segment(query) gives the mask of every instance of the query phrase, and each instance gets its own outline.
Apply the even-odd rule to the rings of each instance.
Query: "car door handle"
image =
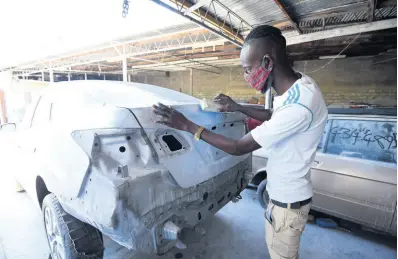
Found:
[[[315,160],[314,159],[313,163],[318,165],[319,163],[320,165],[320,162]]]

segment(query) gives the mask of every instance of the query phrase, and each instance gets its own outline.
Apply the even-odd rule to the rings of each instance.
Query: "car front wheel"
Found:
[[[47,237],[50,249],[50,258],[55,259],[103,259],[104,249],[102,234],[97,229],[77,219],[65,212],[54,194],[48,194],[44,199],[42,209]]]
[[[267,179],[263,180],[257,188],[257,198],[261,206],[265,209],[267,209],[267,206],[269,202],[269,198],[267,190],[266,191]]]

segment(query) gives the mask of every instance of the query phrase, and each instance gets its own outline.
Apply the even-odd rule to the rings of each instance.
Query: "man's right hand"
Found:
[[[262,122],[266,121],[270,119],[272,115],[272,111],[270,110],[266,110],[261,107],[260,108],[256,107],[256,108],[253,107],[240,105],[231,99],[230,97],[223,94],[220,94],[215,97],[213,101],[218,105],[220,106],[219,111],[222,112],[234,112],[238,111],[252,118]]]
[[[223,94],[220,94],[216,96],[213,101],[221,107],[218,110],[221,112],[232,112],[239,111],[241,107],[241,106],[231,99],[230,97]]]

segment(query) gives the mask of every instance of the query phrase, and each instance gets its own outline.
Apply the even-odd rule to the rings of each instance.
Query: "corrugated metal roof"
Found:
[[[238,15],[248,23],[253,26],[261,24],[271,23],[282,20],[286,20],[286,16],[284,14],[274,2],[273,0],[264,0],[260,1],[254,0],[247,0],[243,1],[239,0],[217,0],[221,3],[226,6]],[[206,9],[212,14],[222,19],[227,16],[229,10],[223,9],[215,0],[214,6],[206,5],[202,7]],[[238,28],[240,24],[240,20],[231,15],[231,19],[232,25],[236,28]],[[196,4],[197,0],[192,1]],[[229,24],[229,17],[227,21]]]
[[[262,24],[267,23],[278,21],[286,19],[286,17],[284,14],[274,2],[273,0],[264,0],[260,1],[256,0],[247,0],[243,1],[239,0],[221,0],[220,2],[227,6],[233,11],[238,14],[249,23],[253,26],[254,25]]]
[[[324,10],[341,6],[353,4],[364,3],[368,2],[365,0],[333,0],[335,1],[327,0],[281,0],[289,13],[293,14],[296,17],[300,16],[314,12],[318,12]]]
[[[365,22],[367,22],[367,10],[362,11],[345,13],[328,17],[325,18],[325,22],[323,25],[323,18],[319,18],[317,19],[300,21],[299,25],[305,35],[306,34],[326,30],[331,29],[337,26],[347,26],[351,24],[355,24]],[[390,7],[380,8],[375,11],[375,20],[379,20],[393,18],[397,16],[397,6],[392,6]],[[282,29],[287,31],[292,30],[296,30],[290,25],[283,28]],[[325,25],[325,28],[322,27]]]
[[[304,33],[311,33],[335,28],[350,25],[367,22],[368,17],[367,8],[368,0],[280,0],[287,10],[298,22],[300,27]],[[228,9],[235,13],[252,26],[263,24],[286,24],[279,29],[284,30],[284,35],[298,33],[289,23],[285,23],[288,19],[273,0],[214,0],[214,6],[208,3],[201,8],[208,10],[208,13],[225,20],[236,28],[240,27],[240,19],[232,15],[227,18]],[[118,43],[135,41],[142,42],[142,46],[139,44],[129,49],[129,53],[135,54],[144,53],[138,48],[143,47],[147,50],[153,50],[152,54],[159,49],[165,48],[171,45],[185,44],[189,47],[193,40],[188,37],[184,38],[172,39],[166,38],[149,44],[145,44],[144,40],[150,38],[173,33],[186,32],[200,27],[192,22],[178,24],[168,27],[160,26],[150,31],[146,31],[117,40]],[[316,41],[308,45],[319,47],[334,47],[337,45],[346,45],[356,38],[356,42],[352,44],[362,43],[366,44],[373,41],[381,42],[380,46],[383,47],[385,43],[380,40],[386,35],[391,41],[391,34],[396,35],[396,31],[383,32],[379,32],[365,33],[359,36],[353,35],[338,37]],[[99,59],[105,56],[117,56],[116,50],[112,48],[106,48],[108,44],[104,44],[92,53],[88,54],[81,59],[82,62]],[[380,20],[392,18],[397,16],[397,5],[380,8],[375,11],[375,20]],[[208,41],[216,41],[222,38],[217,35],[210,32],[206,34],[201,34],[192,46],[193,49],[196,42],[199,43],[195,48],[199,48]],[[227,60],[220,59],[205,61],[218,66],[231,65],[236,63],[236,60]],[[171,66],[168,64],[161,65],[171,70],[181,69],[181,67]],[[64,57],[76,61],[76,56]],[[245,26],[244,29],[246,33],[250,26]],[[191,3],[195,3],[199,0],[190,0]],[[385,45],[394,45],[391,44],[386,40]],[[195,34],[187,33],[187,35],[197,36]],[[214,51],[214,57],[218,56]],[[177,62],[189,62],[185,60]],[[194,66],[201,66],[197,64]]]
[[[128,40],[138,40],[147,38],[151,37],[160,36],[163,34],[168,34],[195,29],[200,27],[194,23],[187,22],[189,23],[187,23],[182,24],[165,27],[159,27],[159,28],[155,30],[151,30],[143,33],[135,34],[131,35],[131,36],[118,39],[118,42],[122,42]]]

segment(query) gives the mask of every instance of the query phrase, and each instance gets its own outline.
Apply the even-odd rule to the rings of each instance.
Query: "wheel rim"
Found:
[[[64,259],[66,258],[62,236],[57,224],[56,223],[56,219],[54,214],[49,207],[45,207],[44,218],[47,237],[49,243],[51,255],[52,255],[52,259]]]

